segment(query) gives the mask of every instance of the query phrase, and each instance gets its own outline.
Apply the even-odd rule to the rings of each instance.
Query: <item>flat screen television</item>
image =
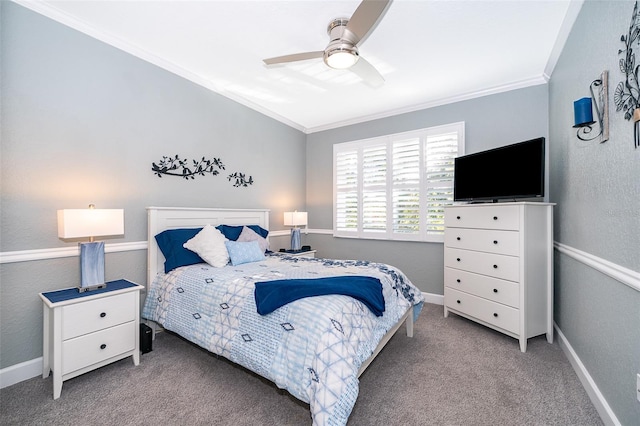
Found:
[[[479,202],[496,202],[500,200],[513,199],[539,198],[544,196],[545,176],[545,137],[538,138],[455,158],[454,181],[454,201]]]

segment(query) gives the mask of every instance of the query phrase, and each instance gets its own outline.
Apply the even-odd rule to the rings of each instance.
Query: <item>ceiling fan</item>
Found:
[[[348,69],[356,74],[371,86],[378,87],[384,83],[384,79],[377,69],[359,55],[358,48],[375,27],[386,12],[392,0],[363,0],[357,8],[350,19],[344,18],[336,18],[329,23],[327,32],[330,37],[330,41],[325,50],[300,53],[270,58],[263,60],[266,65],[271,65],[318,58],[322,57],[327,66],[336,69]]]

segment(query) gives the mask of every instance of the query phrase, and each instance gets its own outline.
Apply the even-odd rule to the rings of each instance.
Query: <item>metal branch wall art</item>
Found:
[[[640,18],[638,8],[638,2],[636,1],[634,7],[628,34],[621,36],[621,42],[625,43],[625,48],[618,51],[618,54],[624,54],[624,56],[619,62],[621,71],[625,76],[625,81],[619,83],[616,88],[614,96],[617,111],[625,110],[624,118],[630,121],[633,117],[634,125],[634,145],[637,149],[640,145],[640,88],[638,78],[639,68],[636,64],[636,58],[633,49],[634,45],[640,44]]]
[[[208,174],[215,176],[219,174],[221,170],[225,170],[225,166],[219,158],[214,158],[210,161],[204,157],[200,160],[192,160],[191,162],[187,159],[182,159],[177,155],[171,157],[163,156],[161,160],[157,163],[152,163],[152,171],[160,178],[164,175],[181,177],[188,180],[195,179],[195,176],[204,176]],[[235,172],[227,176],[228,181],[233,183],[233,187],[246,187],[253,184],[253,179],[251,175],[247,177],[245,173]]]

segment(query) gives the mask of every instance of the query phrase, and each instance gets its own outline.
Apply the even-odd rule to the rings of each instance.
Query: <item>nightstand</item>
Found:
[[[143,286],[124,280],[107,282],[105,288],[81,293],[75,287],[56,291],[40,293],[43,304],[43,378],[48,377],[51,370],[53,371],[53,398],[59,399],[64,381],[132,355],[134,364],[138,366],[140,357],[139,346],[139,326],[140,314],[139,293]]]
[[[306,251],[277,252],[273,252],[278,255],[279,255],[295,257],[304,257],[315,258],[316,250],[308,250]]]

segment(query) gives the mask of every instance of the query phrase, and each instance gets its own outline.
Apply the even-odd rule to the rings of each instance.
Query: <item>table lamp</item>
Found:
[[[104,246],[104,241],[95,241],[94,238],[99,236],[118,235],[124,235],[124,209],[96,209],[94,205],[90,205],[88,209],[65,209],[57,211],[58,227],[58,237],[62,239],[79,238],[89,238],[89,242],[79,242],[81,280],[78,288],[80,292],[106,287],[105,281]]]
[[[296,211],[292,212],[284,212],[284,226],[292,226],[291,233],[291,250],[296,251],[301,249],[300,227],[299,229],[298,226],[307,226],[307,212],[301,212]]]

